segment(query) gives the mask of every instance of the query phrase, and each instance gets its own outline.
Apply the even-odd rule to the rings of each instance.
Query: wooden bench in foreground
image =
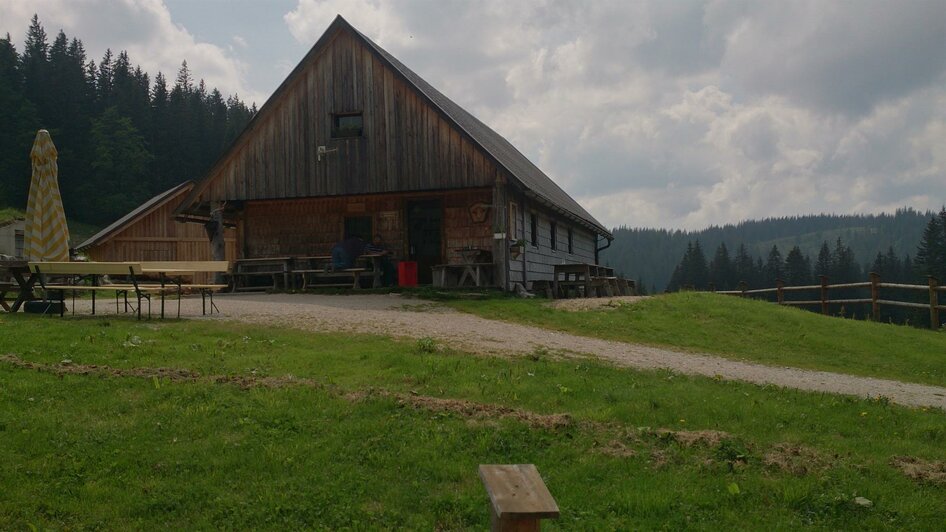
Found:
[[[560,513],[557,504],[545,485],[535,466],[531,464],[518,464],[516,465],[479,465],[479,475],[490,498],[491,516],[491,528],[492,532],[531,531],[539,531],[541,518],[558,518]]]
[[[174,262],[30,262],[31,282],[30,291],[37,280],[43,290],[58,292],[60,296],[60,317],[64,314],[65,291],[71,291],[74,299],[76,292],[86,292],[92,295],[92,313],[95,314],[96,293],[107,291],[114,292],[116,297],[116,311],[118,311],[120,294],[124,296],[126,313],[129,306],[128,294],[133,293],[138,301],[134,309],[140,320],[142,316],[142,301],[147,300],[151,316],[151,295],[159,295],[161,299],[161,317],[164,318],[165,295],[176,293],[178,297],[178,318],[180,314],[180,298],[185,291],[194,290],[201,292],[204,315],[208,311],[207,300],[209,296],[211,314],[217,308],[213,300],[213,292],[227,287],[220,284],[185,284],[180,277],[205,272],[225,272],[228,268],[227,261],[178,261]],[[63,284],[47,283],[46,276],[71,276],[71,282]],[[109,284],[99,284],[103,276],[125,277],[123,282]],[[142,276],[158,276],[158,282],[142,282]],[[91,279],[91,284],[80,284],[86,279]]]

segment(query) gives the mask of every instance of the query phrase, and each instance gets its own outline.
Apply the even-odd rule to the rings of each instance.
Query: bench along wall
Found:
[[[490,203],[491,189],[473,189],[469,190],[427,193],[397,194],[257,201],[247,202],[243,213],[241,227],[243,257],[301,256],[328,255],[334,244],[344,238],[345,219],[349,217],[370,217],[372,233],[379,233],[398,260],[407,257],[406,203],[412,200],[440,199],[443,205],[441,242],[444,261],[448,263],[462,263],[462,258],[456,250],[463,247],[492,249],[492,218],[476,223],[470,215],[470,207],[479,203]]]

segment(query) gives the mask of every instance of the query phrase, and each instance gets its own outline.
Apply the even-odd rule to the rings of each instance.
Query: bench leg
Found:
[[[495,514],[495,510],[491,508],[491,532],[540,532],[540,520],[535,518],[525,517],[527,518],[507,518],[501,519]]]

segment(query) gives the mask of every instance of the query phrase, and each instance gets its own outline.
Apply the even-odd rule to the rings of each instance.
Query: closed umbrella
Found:
[[[58,180],[57,151],[47,130],[38,130],[31,152],[32,174],[26,213],[25,249],[24,254],[31,261],[69,261],[69,234],[60,194]]]

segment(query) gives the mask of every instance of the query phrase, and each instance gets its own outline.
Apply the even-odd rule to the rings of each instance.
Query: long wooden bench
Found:
[[[234,266],[230,276],[233,291],[270,290],[270,285],[258,286],[246,284],[249,279],[262,277],[272,279],[271,290],[278,289],[280,277],[284,287],[289,288],[292,282],[291,275],[291,257],[271,257],[268,258],[240,259],[234,262]]]
[[[164,287],[169,281],[177,287],[178,305],[177,314],[180,318],[180,303],[183,293],[195,290],[201,294],[203,314],[207,314],[208,308],[211,314],[216,310],[220,312],[213,299],[214,292],[222,290],[229,286],[225,284],[209,283],[183,283],[182,277],[193,276],[199,273],[220,273],[225,274],[230,271],[230,265],[228,261],[142,261],[141,265],[143,274],[147,276],[157,275],[161,286]],[[165,308],[165,298],[162,292],[161,303],[161,317],[164,318]]]
[[[355,258],[356,262],[363,264],[363,266],[341,269],[332,269],[332,255],[323,255],[296,257],[291,261],[291,272],[293,279],[297,274],[301,276],[301,288],[304,290],[308,288],[348,287],[359,289],[362,276],[369,276],[373,278],[372,286],[377,287],[380,273],[374,270],[376,254],[365,254]],[[324,283],[312,282],[324,279],[329,280],[342,279],[351,279],[350,283]]]
[[[99,263],[67,262],[29,262],[29,269],[36,277],[44,291],[54,291],[60,294],[60,316],[64,315],[64,308],[65,292],[81,290],[91,292],[92,298],[93,315],[95,310],[95,294],[102,291],[114,291],[117,299],[119,293],[124,293],[126,304],[126,312],[128,303],[127,297],[128,291],[133,291],[137,299],[136,312],[139,320],[142,315],[142,300],[147,300],[149,304],[149,316],[151,292],[147,290],[142,290],[137,281],[142,272],[140,263],[122,262]],[[47,283],[47,277],[53,276],[88,277],[92,277],[92,285],[61,284]],[[99,279],[104,275],[127,276],[131,282],[130,285],[102,286],[98,284]]]
[[[151,295],[159,295],[161,299],[161,318],[165,316],[165,297],[170,294],[178,295],[178,318],[180,314],[180,300],[184,293],[195,290],[201,293],[204,315],[208,310],[208,298],[210,312],[219,311],[213,300],[213,293],[228,286],[221,284],[185,284],[180,278],[205,272],[210,273],[225,272],[229,269],[226,261],[179,261],[175,262],[120,262],[29,262],[30,271],[35,274],[43,290],[59,292],[60,296],[60,315],[64,314],[65,291],[73,294],[73,313],[75,309],[74,297],[77,292],[86,292],[92,295],[92,313],[95,314],[96,293],[110,291],[115,293],[117,312],[119,308],[119,297],[124,297],[126,313],[129,307],[128,293],[134,293],[137,305],[133,309],[141,320],[143,299],[148,302],[148,315],[151,316]],[[46,276],[70,276],[71,283],[47,283]],[[100,284],[104,276],[120,276],[128,279],[124,282]],[[157,276],[157,282],[144,281],[145,276]],[[91,284],[77,284],[90,279]]]

